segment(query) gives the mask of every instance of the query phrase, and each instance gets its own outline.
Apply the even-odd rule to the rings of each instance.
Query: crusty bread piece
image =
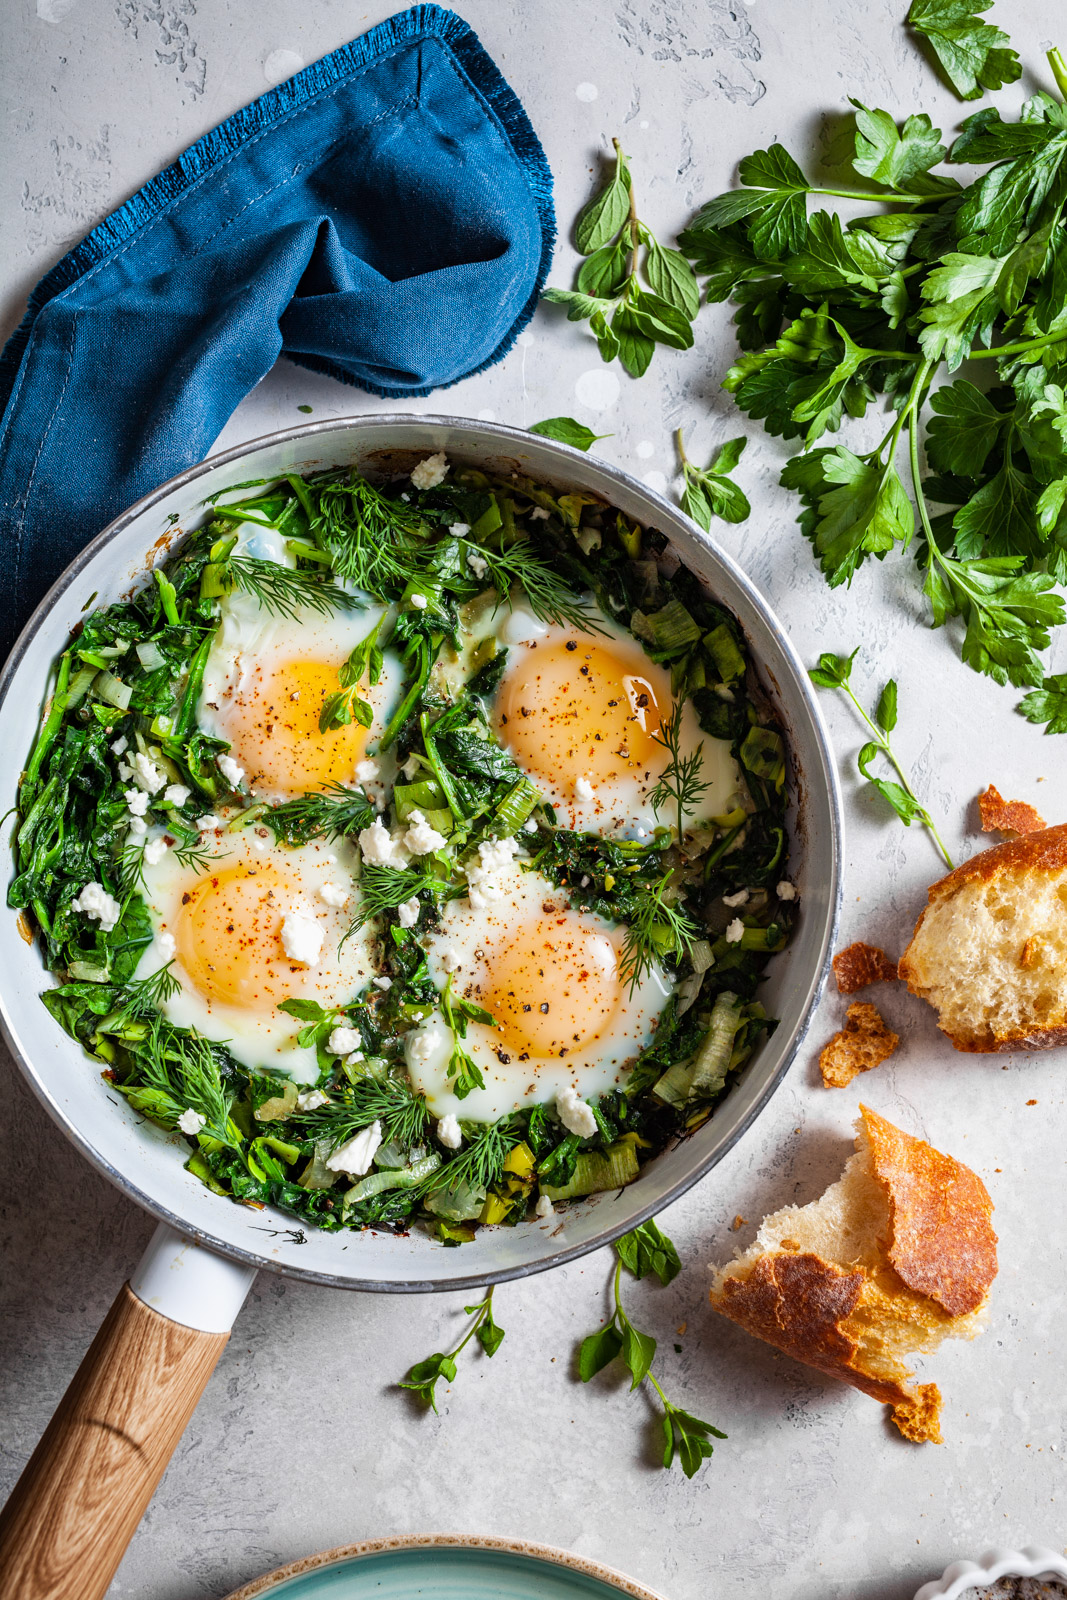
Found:
[[[960,1051],[982,1052],[1045,1048],[1067,1043],[1067,823],[1010,840],[977,855],[929,889],[929,901],[898,967],[911,992],[929,1001],[939,1012],[939,1025]]]
[[[897,981],[898,975],[897,964],[880,948],[858,940],[833,956],[832,965],[839,992],[843,994],[849,994],[876,983]]]
[[[819,1059],[823,1085],[830,1088],[847,1086],[858,1074],[875,1068],[891,1056],[899,1043],[899,1036],[890,1029],[874,1006],[866,1002],[854,1002],[848,1007],[844,1028],[833,1036],[822,1049]]]
[[[935,1383],[908,1388],[907,1354],[933,1351],[945,1337],[972,1338],[982,1329],[989,1290],[997,1271],[996,1236],[991,1227],[992,1204],[981,1179],[968,1168],[861,1106],[855,1150],[841,1177],[819,1200],[803,1207],[788,1206],[764,1219],[753,1247],[717,1271],[709,1296],[716,1309],[783,1351],[891,1406],[894,1424],[909,1440],[940,1442],[940,1393]]]
[[[1046,826],[1045,821],[1031,804],[1020,801],[1005,801],[994,785],[990,784],[986,790],[978,795],[977,801],[982,832],[1000,832],[1013,836],[1043,830]]]

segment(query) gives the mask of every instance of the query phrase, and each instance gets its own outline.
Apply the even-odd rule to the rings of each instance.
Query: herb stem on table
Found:
[[[451,1383],[457,1376],[457,1359],[472,1338],[476,1338],[487,1356],[492,1358],[505,1337],[505,1330],[494,1321],[493,1310],[494,1287],[490,1286],[483,1301],[463,1308],[473,1321],[458,1344],[450,1352],[437,1352],[412,1366],[406,1379],[399,1382],[397,1387],[411,1391],[436,1413],[437,1409],[435,1394],[436,1384],[442,1378]]]

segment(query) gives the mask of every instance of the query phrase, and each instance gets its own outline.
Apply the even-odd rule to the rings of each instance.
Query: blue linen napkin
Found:
[[[549,168],[523,108],[463,19],[434,5],[416,5],[279,85],[206,135],[89,234],[33,290],[27,315],[0,357],[0,553],[11,598],[0,624],[3,654],[35,603],[80,548],[126,506],[176,472],[202,459],[239,402],[281,355],[382,396],[423,395],[499,361],[532,314],[547,274],[555,233]]]

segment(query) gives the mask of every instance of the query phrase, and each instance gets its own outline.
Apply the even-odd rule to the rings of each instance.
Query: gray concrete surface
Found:
[[[572,1352],[604,1312],[607,1254],[498,1293],[507,1340],[495,1360],[467,1359],[438,1416],[421,1416],[391,1385],[409,1363],[453,1336],[462,1309],[449,1298],[358,1297],[262,1278],[114,1584],[113,1594],[163,1600],[215,1596],[285,1559],[359,1537],[429,1529],[515,1534],[573,1548],[627,1571],[675,1600],[904,1600],[950,1559],[999,1543],[1065,1543],[1063,1311],[1065,1302],[1064,1051],[1029,1059],[955,1056],[918,1002],[890,992],[877,997],[905,1042],[890,1064],[847,1092],[817,1087],[816,1045],[839,1025],[844,1002],[828,995],[806,1050],[759,1124],[706,1181],[663,1219],[687,1265],[670,1291],[635,1290],[641,1320],[661,1338],[668,1391],[731,1435],[695,1482],[657,1468],[654,1409],[610,1381],[577,1384]],[[904,0],[610,0],[527,0],[521,7],[471,0],[462,9],[526,104],[551,159],[564,226],[584,197],[593,163],[617,132],[632,156],[643,216],[669,236],[699,201],[727,184],[739,156],[780,137],[803,159],[817,157],[851,94],[902,113],[923,107],[950,129],[962,114],[903,34]],[[1003,1262],[988,1333],[973,1347],[949,1347],[927,1366],[946,1392],[945,1445],[916,1449],[890,1432],[875,1404],[823,1380],[717,1320],[706,1307],[706,1264],[749,1236],[730,1232],[731,1219],[813,1197],[840,1168],[860,1087],[875,1108],[973,1163],[995,1197]],[[317,0],[9,0],[4,17],[3,323],[14,326],[29,288],[67,247],[189,142],[266,87],[392,11]],[[741,475],[754,500],[752,520],[717,535],[763,587],[805,658],[863,643],[860,683],[900,679],[899,747],[958,856],[975,848],[973,796],[991,780],[1062,820],[1066,751],[1014,714],[1016,696],[970,674],[942,636],[927,631],[908,560],[863,570],[849,593],[824,588],[777,484],[779,446],[755,433]],[[13,1482],[152,1225],[76,1157],[3,1062],[2,1484]],[[582,332],[545,310],[502,365],[433,401],[411,403],[522,424],[569,412],[613,435],[599,449],[659,485],[674,478],[671,430],[684,424],[696,455],[741,430],[717,384],[733,346],[725,313],[702,313],[694,352],[660,353],[644,381],[616,385]],[[845,705],[828,705],[848,796],[848,874],[844,931],[899,949],[938,866],[928,838],[891,820],[851,776],[860,734]],[[320,417],[378,409],[375,399],[281,363],[236,412],[222,444],[297,422],[299,404]],[[1054,0],[1011,6],[997,8],[1032,67],[1067,24]],[[553,281],[569,284],[575,259],[564,238]]]

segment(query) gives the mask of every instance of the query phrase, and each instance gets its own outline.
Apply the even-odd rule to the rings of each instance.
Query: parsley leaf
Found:
[[[1044,677],[1041,687],[1026,695],[1020,703],[1019,709],[1029,722],[1046,724],[1045,734],[1067,734],[1067,672]]]
[[[984,89],[994,90],[1021,77],[1021,63],[1008,38],[1000,29],[979,19],[989,8],[992,0],[913,0],[906,21],[913,29],[928,40],[951,86],[965,100],[978,98]]]

